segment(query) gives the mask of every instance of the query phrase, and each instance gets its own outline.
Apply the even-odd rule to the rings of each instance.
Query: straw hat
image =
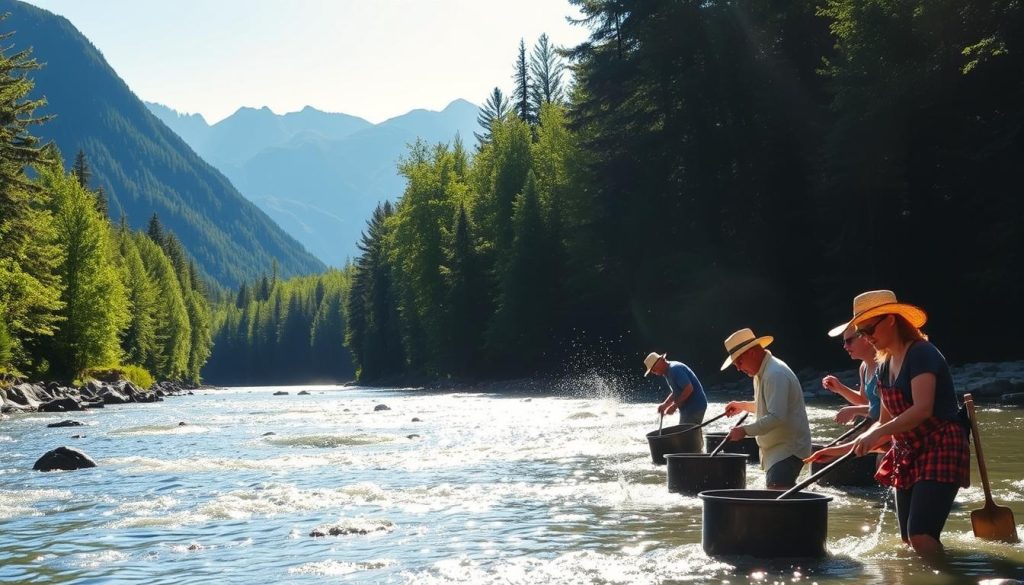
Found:
[[[862,293],[856,296],[853,301],[853,316],[850,320],[835,327],[828,332],[829,336],[834,337],[840,335],[849,325],[856,325],[872,317],[889,314],[896,314],[902,316],[912,325],[917,328],[923,327],[927,320],[927,316],[924,310],[916,306],[904,303],[899,303],[894,293],[889,290],[875,290]]]
[[[726,351],[729,355],[722,365],[720,370],[725,370],[728,366],[732,364],[734,359],[755,345],[766,347],[772,343],[774,339],[772,336],[765,336],[757,337],[748,327],[735,332],[725,339],[724,344]]]
[[[660,359],[664,359],[667,355],[667,353],[659,354],[656,352],[650,352],[644,360],[644,364],[646,367],[645,377],[651,373],[651,370],[658,361]]]

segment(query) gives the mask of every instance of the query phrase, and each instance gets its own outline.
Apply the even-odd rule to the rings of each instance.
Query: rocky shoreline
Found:
[[[0,387],[0,414],[4,415],[31,412],[71,412],[102,408],[109,404],[146,403],[158,402],[169,396],[178,396],[192,394],[191,388],[171,382],[161,382],[146,390],[140,388],[130,381],[102,382],[91,380],[81,387],[63,386],[56,382],[42,383],[32,383],[24,382],[5,387]]]

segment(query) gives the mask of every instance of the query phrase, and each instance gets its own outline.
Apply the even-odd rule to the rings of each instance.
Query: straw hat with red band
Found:
[[[645,377],[651,373],[651,369],[657,364],[659,360],[665,359],[668,353],[659,354],[656,352],[650,352],[644,361],[646,368]]]
[[[724,370],[733,363],[734,359],[749,349],[757,345],[762,347],[766,347],[772,343],[774,339],[772,336],[765,336],[757,337],[748,327],[737,331],[732,334],[726,339],[724,343],[726,351],[729,355],[722,365],[720,369]]]
[[[839,335],[851,325],[857,325],[876,316],[891,314],[900,315],[916,328],[922,327],[927,321],[927,315],[923,309],[913,305],[898,302],[894,293],[889,290],[875,290],[862,293],[856,296],[853,301],[853,316],[850,320],[835,327],[828,332],[829,336],[834,337]]]

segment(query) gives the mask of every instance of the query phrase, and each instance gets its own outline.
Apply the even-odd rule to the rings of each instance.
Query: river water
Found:
[[[701,500],[667,492],[665,467],[651,463],[645,434],[658,428],[654,404],[623,401],[602,380],[589,380],[584,398],[325,386],[207,390],[153,404],[114,406],[86,413],[17,415],[0,421],[0,582],[5,583],[540,583],[975,583],[987,577],[1024,578],[1024,546],[979,541],[973,537],[969,513],[984,503],[976,467],[973,488],[961,491],[944,536],[950,559],[941,567],[925,565],[900,543],[892,505],[879,488],[851,492],[814,487],[835,497],[829,508],[829,558],[817,561],[708,558],[701,548]],[[983,443],[997,503],[1011,507],[1018,522],[1024,517],[1024,458],[1019,437],[1024,411],[985,409],[981,413]],[[43,473],[30,470],[39,455],[62,444],[82,449],[100,464],[96,469]],[[830,407],[810,406],[809,411],[816,440],[838,436]],[[754,465],[748,466],[748,487],[763,487],[764,474]],[[85,422],[85,427],[46,428],[65,417]],[[333,528],[342,534],[314,537],[310,532]],[[728,420],[719,420],[709,430],[726,430]],[[708,416],[721,411],[722,402],[711,403]]]

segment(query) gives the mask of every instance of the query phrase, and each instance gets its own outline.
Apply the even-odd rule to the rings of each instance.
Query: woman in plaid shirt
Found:
[[[960,421],[958,403],[948,365],[944,357],[920,329],[927,320],[926,312],[915,306],[898,302],[892,291],[870,291],[858,296],[854,303],[855,313],[851,321],[857,332],[878,350],[878,391],[883,406],[880,419],[871,429],[847,445],[815,453],[809,460],[826,459],[853,449],[858,456],[864,455],[891,440],[891,446],[885,453],[875,477],[880,483],[895,488],[897,512],[902,538],[923,557],[938,557],[943,553],[940,535],[959,488],[969,486],[970,468],[967,428]]]

